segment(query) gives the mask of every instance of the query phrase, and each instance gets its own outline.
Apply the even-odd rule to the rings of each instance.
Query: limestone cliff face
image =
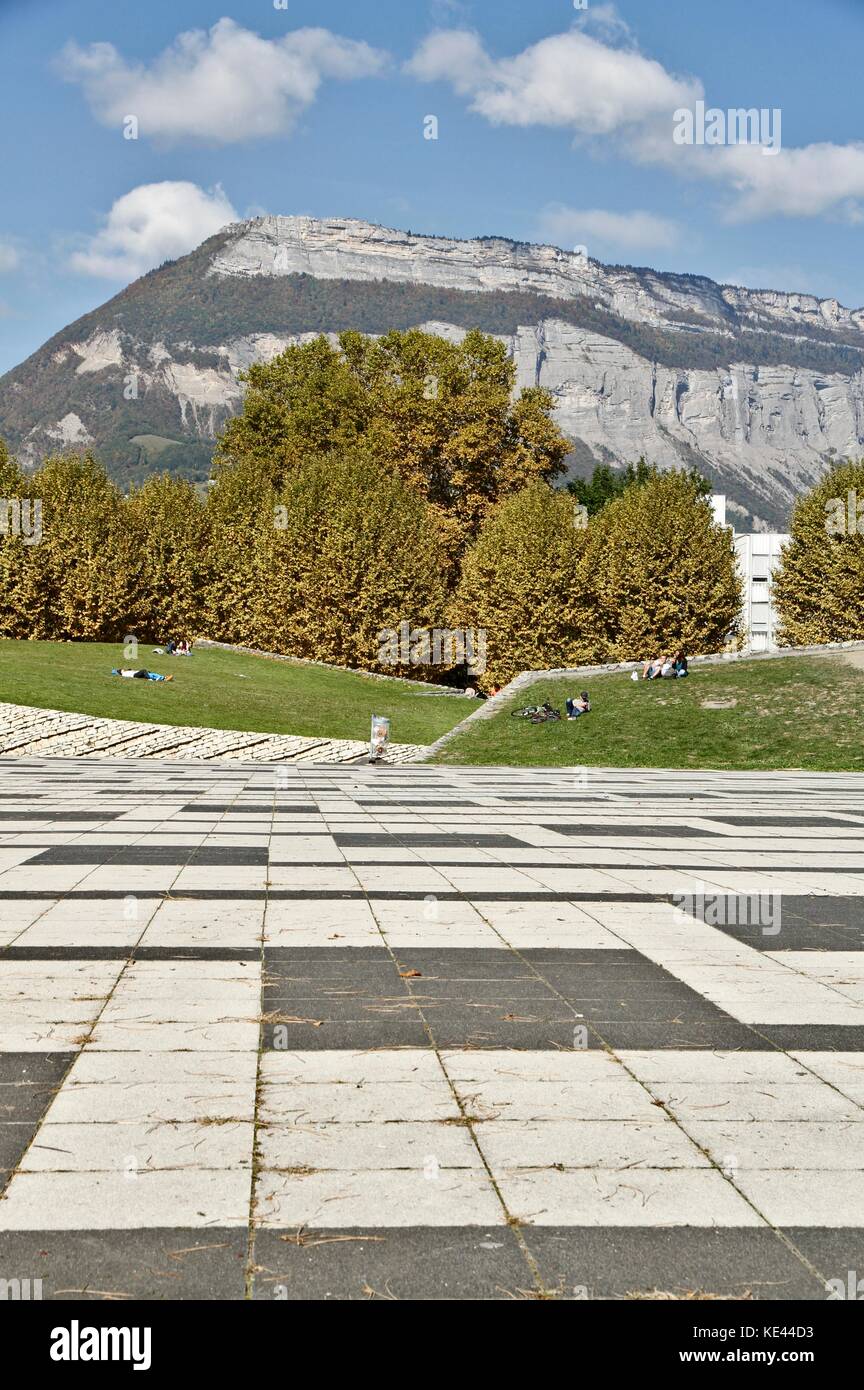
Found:
[[[784,526],[794,495],[817,479],[831,457],[864,456],[864,312],[808,296],[719,285],[706,278],[603,265],[578,253],[492,238],[467,241],[418,236],[350,220],[268,217],[233,225],[183,260],[155,272],[57,337],[0,382],[0,434],[8,434],[21,459],[30,465],[59,445],[100,448],[121,480],[167,466],[202,477],[215,434],[242,402],[241,370],[317,333],[356,326],[373,333],[413,323],[451,337],[508,320],[502,336],[515,360],[519,386],[538,384],[553,392],[559,424],[573,441],[572,467],[582,473],[599,461],[623,464],[642,456],[663,466],[695,464],[729,495],[732,518],[741,526]]]
[[[230,227],[228,244],[213,258],[210,274],[228,276],[281,276],[304,273],[320,279],[372,280],[382,279],[481,291],[530,290],[554,297],[589,296],[623,317],[652,324],[665,324],[679,315],[693,314],[704,318],[703,328],[728,326],[734,314],[761,326],[770,321],[780,331],[793,335],[806,325],[835,329],[849,328],[856,337],[864,332],[864,309],[848,310],[832,299],[820,300],[813,296],[718,285],[709,278],[606,266],[581,254],[553,246],[518,243],[496,237],[463,241],[416,235],[355,220],[268,216]]]

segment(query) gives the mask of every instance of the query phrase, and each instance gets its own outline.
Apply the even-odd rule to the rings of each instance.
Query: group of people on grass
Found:
[[[159,682],[171,682],[174,678],[173,674],[165,675],[151,671],[145,668],[113,668],[111,674],[129,679],[143,679]],[[165,654],[173,656],[190,656],[192,651],[192,643],[185,639],[171,639],[162,647],[154,649],[155,654]]]
[[[679,650],[675,655],[664,654],[644,662],[641,679],[670,678],[684,677],[688,675],[688,660],[686,654],[683,650]]]

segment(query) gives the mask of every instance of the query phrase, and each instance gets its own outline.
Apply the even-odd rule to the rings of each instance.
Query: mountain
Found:
[[[792,498],[819,477],[830,458],[864,455],[864,312],[806,295],[717,284],[708,278],[602,264],[582,254],[494,237],[460,241],[396,231],[353,220],[269,216],[228,226],[190,254],[151,272],[59,333],[0,381],[0,433],[28,467],[59,447],[92,446],[121,483],[130,483],[158,468],[206,479],[215,434],[242,402],[238,373],[248,364],[316,334],[353,328],[372,334],[416,325],[453,337],[474,327],[502,336],[514,356],[520,385],[541,384],[554,394],[559,424],[572,440],[571,471],[584,475],[599,461],[623,464],[642,456],[663,466],[695,465],[729,496],[730,516],[739,529],[785,527]]]

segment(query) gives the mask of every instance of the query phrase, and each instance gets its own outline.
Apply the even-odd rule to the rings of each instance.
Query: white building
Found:
[[[733,530],[733,541],[740,571],[744,581],[743,626],[748,648],[753,651],[775,650],[777,646],[776,634],[778,622],[772,599],[773,575],[777,567],[783,546],[790,540],[789,534],[760,532],[737,534]],[[711,500],[715,521],[722,526],[726,524],[725,496],[714,495]]]
[[[786,533],[754,533],[737,535],[733,533],[734,543],[744,581],[743,627],[750,650],[761,651],[777,649],[776,633],[778,622],[772,599],[773,575],[779,561],[781,550],[790,538]]]

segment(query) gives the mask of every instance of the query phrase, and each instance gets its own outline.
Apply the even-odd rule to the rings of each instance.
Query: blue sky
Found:
[[[272,0],[152,0],[136,4],[105,0],[0,0],[0,162],[0,372],[16,365],[55,331],[108,298],[143,269],[196,244],[227,219],[264,212],[351,216],[417,231],[458,236],[494,234],[586,247],[598,259],[697,273],[761,287],[799,290],[864,305],[864,138],[859,94],[864,35],[863,0],[727,0],[722,6],[683,0],[626,0],[579,9],[569,0],[290,0],[278,10]],[[782,148],[775,157],[753,148],[679,148],[670,139],[673,110],[701,99],[714,108],[763,107],[782,111]],[[138,115],[138,139],[123,139],[123,118]],[[424,117],[438,118],[438,140],[423,139]]]

